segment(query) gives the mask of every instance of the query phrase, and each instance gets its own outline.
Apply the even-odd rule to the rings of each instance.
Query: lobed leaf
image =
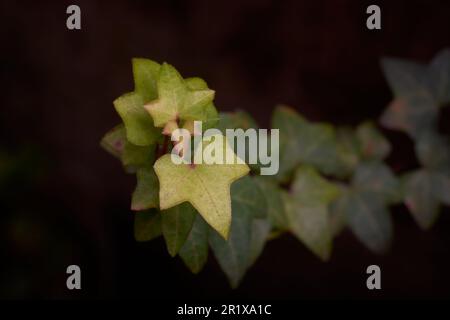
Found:
[[[131,209],[137,211],[143,210],[151,208],[159,208],[158,197],[159,185],[158,180],[153,168],[146,166],[148,167],[143,167],[137,170],[136,176],[137,178],[137,184],[135,189],[132,195]]]
[[[336,172],[338,163],[337,146],[334,128],[330,125],[321,123],[313,124],[308,122],[291,108],[284,106],[278,106],[274,112],[272,122],[272,127],[280,129],[280,169],[277,177],[281,181],[285,181],[289,175],[299,164],[306,164],[311,165],[317,168],[322,172],[328,174]]]
[[[146,146],[157,143],[160,138],[160,130],[154,127],[153,121],[149,114],[143,109],[145,99],[138,93],[133,92],[122,95],[113,102],[116,110],[122,119],[126,129],[127,140],[132,143],[139,146]]]
[[[134,227],[134,234],[136,241],[140,242],[153,240],[158,237],[162,234],[161,223],[161,215],[155,208],[150,210],[142,211],[135,213]]]
[[[231,189],[232,195],[233,216],[228,240],[223,239],[219,234],[213,231],[210,234],[210,244],[214,254],[220,266],[227,276],[233,288],[237,287],[247,270],[259,255],[268,235],[267,228],[257,217],[264,216],[261,212],[265,207],[265,200],[263,195],[251,177],[245,177],[233,184]],[[253,192],[253,196],[249,198],[249,192]]]
[[[185,242],[191,230],[196,214],[196,210],[188,203],[183,203],[169,209],[161,211],[162,221],[162,231],[168,251],[171,256],[175,256],[179,251]]]
[[[224,140],[225,153],[233,154],[234,164],[210,164],[203,163],[194,165],[186,164],[175,164],[171,159],[171,155],[167,154],[158,159],[155,163],[154,168],[160,183],[160,191],[159,196],[161,209],[167,209],[183,202],[188,201],[194,206],[206,221],[210,225],[216,230],[225,238],[227,238],[231,220],[231,210],[230,187],[231,183],[245,175],[250,171],[246,164],[237,164],[237,159],[233,152],[228,145],[225,137]]]
[[[200,272],[203,268],[207,261],[208,255],[208,226],[202,217],[197,213],[194,222],[187,238],[184,244],[180,249],[179,254],[186,266],[190,269],[192,273],[196,274]]]

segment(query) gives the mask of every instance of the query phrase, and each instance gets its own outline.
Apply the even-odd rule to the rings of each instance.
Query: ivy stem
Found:
[[[165,134],[163,144],[161,145],[160,146],[157,153],[157,158],[159,158],[166,153],[167,153],[169,137],[166,135]]]

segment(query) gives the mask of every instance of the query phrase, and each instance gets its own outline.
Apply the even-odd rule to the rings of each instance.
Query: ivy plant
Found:
[[[183,78],[173,66],[139,58],[132,59],[135,91],[123,95],[114,101],[114,106],[123,122],[107,133],[100,142],[103,148],[120,160],[126,172],[136,175],[137,183],[131,198],[131,208],[134,212],[134,233],[136,241],[148,241],[163,236],[170,256],[179,256],[192,273],[198,273],[204,268],[211,250],[233,287],[237,287],[247,271],[262,253],[265,243],[285,233],[292,234],[320,259],[326,262],[331,257],[333,239],[346,228],[350,229],[357,239],[374,253],[382,253],[389,249],[393,236],[393,225],[390,206],[404,203],[420,228],[429,229],[437,219],[441,205],[450,205],[450,146],[448,138],[438,131],[437,122],[440,110],[450,102],[450,50],[443,50],[427,65],[391,58],[382,59],[381,66],[395,97],[381,116],[380,124],[387,129],[402,131],[414,140],[416,155],[422,167],[410,172],[395,172],[384,162],[392,147],[375,122],[366,121],[354,128],[311,122],[288,106],[280,105],[275,108],[272,117],[272,127],[280,130],[280,169],[275,176],[259,176],[259,166],[252,164],[217,165],[197,164],[174,164],[170,158],[171,149],[170,135],[175,128],[186,128],[194,135],[193,121],[201,120],[207,128],[217,128],[224,133],[226,129],[246,129],[258,127],[254,119],[244,111],[219,114],[214,104],[214,93],[203,79],[197,77]]]

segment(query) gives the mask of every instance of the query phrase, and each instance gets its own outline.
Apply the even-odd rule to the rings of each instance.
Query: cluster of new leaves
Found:
[[[266,220],[266,201],[256,182],[254,177],[244,177],[250,170],[246,164],[175,164],[171,159],[170,134],[177,128],[184,128],[195,134],[193,121],[198,120],[203,122],[205,129],[218,126],[219,116],[213,103],[214,93],[201,78],[183,79],[176,69],[165,63],[161,65],[148,59],[132,59],[135,90],[120,97],[114,101],[114,105],[123,122],[107,133],[101,141],[102,146],[113,155],[120,159],[127,172],[136,174],[137,184],[131,198],[131,209],[135,211],[135,237],[137,241],[147,241],[163,235],[169,254],[173,256],[179,255],[192,272],[198,273],[206,263],[210,246],[233,286],[237,285],[245,272],[259,254],[270,230]],[[202,144],[207,147],[209,141],[203,140]],[[225,143],[225,149],[230,147]]]
[[[132,209],[137,211],[135,217],[135,237],[137,241],[147,241],[163,235],[171,256],[179,255],[190,270],[196,274],[205,266],[210,248],[227,276],[232,287],[236,287],[261,253],[266,242],[284,233],[290,233],[300,240],[310,251],[324,261],[330,259],[333,239],[345,228],[349,228],[363,244],[376,253],[382,253],[389,248],[393,235],[392,220],[389,207],[394,204],[405,203],[420,226],[427,229],[436,218],[440,204],[449,204],[450,188],[450,153],[448,140],[437,132],[436,125],[439,108],[450,101],[450,52],[445,51],[436,57],[428,67],[393,59],[383,59],[384,71],[396,97],[380,119],[386,128],[403,130],[415,139],[417,156],[424,167],[397,178],[384,161],[391,150],[391,145],[372,122],[365,122],[356,127],[337,127],[323,123],[311,123],[288,106],[276,106],[272,118],[272,128],[280,129],[280,170],[276,176],[259,176],[260,165],[176,165],[170,159],[167,137],[175,128],[182,127],[192,131],[192,120],[202,120],[208,128],[215,127],[221,130],[258,128],[256,123],[245,111],[218,114],[212,102],[214,94],[200,78],[183,79],[172,66],[143,59],[133,59],[135,91],[118,98],[114,104],[124,123],[116,127],[103,138],[102,145],[121,160],[126,170],[137,174],[137,186],[132,196]],[[251,170],[252,175],[242,178]]]

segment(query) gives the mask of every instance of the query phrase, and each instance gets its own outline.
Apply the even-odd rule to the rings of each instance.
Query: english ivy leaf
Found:
[[[432,130],[436,127],[438,108],[432,99],[429,95],[423,95],[417,94],[413,96],[395,98],[389,105],[382,115],[380,121],[383,126],[390,129],[403,131],[409,134],[412,138],[416,138],[425,132]]]
[[[346,195],[349,191],[347,186],[342,185],[338,185],[340,189],[340,196],[335,199],[330,203],[329,208],[329,219],[331,231],[332,236],[335,237],[341,233],[347,225],[347,215],[346,210],[348,206],[348,201],[349,197]]]
[[[291,232],[313,252],[324,261],[328,260],[331,254],[332,242],[332,233],[330,225],[328,206],[339,194],[338,187],[322,178],[315,170],[309,167],[300,167],[296,172],[294,181],[292,187],[292,193],[284,196],[285,206],[288,215],[290,228]]]
[[[441,106],[442,106],[450,102],[450,49],[445,49],[438,53],[432,61],[430,65],[429,80],[430,86],[437,102]]]
[[[255,179],[247,176],[238,180],[231,188],[231,195],[232,205],[233,210],[238,212],[243,213],[253,218],[267,218],[267,202],[263,192],[255,181]]]
[[[137,170],[137,185],[132,195],[131,208],[133,210],[139,211],[151,208],[159,208],[158,199],[159,186],[157,177],[152,167],[146,166],[148,167],[143,167]]]
[[[311,167],[305,166],[301,166],[296,171],[294,180],[292,186],[292,191],[297,203],[299,203],[304,206],[312,206],[331,203],[330,202],[339,195],[339,188],[322,177],[320,175],[316,170]]]
[[[387,209],[383,198],[374,192],[368,191],[354,191],[344,196],[349,198],[343,200],[346,204],[345,210],[347,217],[348,225],[357,238],[371,250],[377,253],[383,253],[388,249],[392,240],[393,234],[392,220],[389,212]]]
[[[127,141],[126,136],[126,131],[124,125],[118,125],[108,132],[101,140],[101,146],[112,155],[120,159],[127,172],[135,172],[139,168],[153,163],[154,161],[155,145],[143,146],[137,146]]]
[[[220,266],[226,275],[232,288],[236,288],[239,284],[247,270],[250,252],[251,223],[250,225],[251,218],[243,214],[234,214],[231,222],[230,233],[228,240],[226,240],[213,231],[210,234],[209,240],[213,252]]]
[[[358,164],[360,159],[360,145],[355,133],[353,129],[346,127],[338,127],[336,131],[337,151],[338,165],[338,170],[334,173],[337,177],[342,178],[346,178],[351,175]]]
[[[185,242],[191,230],[196,214],[196,212],[192,205],[188,203],[183,203],[181,204],[166,210],[161,211],[162,221],[162,231],[167,247],[168,251],[171,256],[175,256],[181,248]]]
[[[179,254],[186,266],[190,269],[192,273],[196,274],[200,272],[203,268],[207,261],[208,255],[208,226],[200,215],[196,214],[196,216],[190,232],[184,244],[180,249]]]
[[[188,200],[198,211],[206,221],[210,225],[216,230],[225,238],[227,238],[229,230],[231,218],[231,210],[230,187],[232,182],[247,174],[249,170],[248,166],[244,164],[237,164],[237,159],[227,142],[225,137],[219,136],[215,136],[212,143],[215,143],[219,137],[223,138],[225,149],[223,154],[233,154],[233,159],[236,164],[208,164],[204,163],[192,165],[188,164],[176,164],[172,162],[171,155],[167,154],[157,160],[154,167],[160,183],[160,209],[166,209],[174,206]],[[202,152],[199,147],[197,152]]]
[[[244,130],[251,128],[258,128],[258,126],[254,119],[245,111],[238,111],[234,112],[220,112],[220,120],[218,125],[218,129],[222,131],[223,134],[226,134],[225,129],[236,129],[240,128]]]
[[[385,76],[395,96],[408,96],[415,92],[420,92],[422,91],[429,92],[429,88],[427,85],[427,73],[428,71],[426,66],[417,63],[395,58],[383,58],[381,61],[381,65]]]
[[[429,229],[433,224],[437,218],[439,213],[440,202],[439,195],[442,189],[442,181],[439,174],[425,169],[421,169],[404,176],[404,183],[405,203],[418,225],[423,229]],[[447,184],[447,189],[443,188],[446,192],[450,191]]]
[[[207,104],[206,104],[203,110],[203,115],[199,118],[203,120],[203,130],[207,130],[207,129],[216,127],[216,126],[219,121],[219,115],[216,108],[212,102]],[[189,78],[185,79],[185,83],[190,90],[205,90],[209,89],[206,82],[202,79],[197,77],[192,77],[194,78]]]
[[[390,168],[381,162],[372,161],[361,163],[356,170],[352,182],[353,187],[359,190],[371,191],[380,195],[388,203],[392,203],[401,202],[400,182],[398,180],[392,172]]]
[[[450,206],[450,173],[446,172],[438,172],[440,173],[435,173],[434,179],[436,180],[434,182],[436,195],[440,201],[448,206]]]
[[[133,72],[135,87],[135,92],[143,98],[143,102],[146,103],[150,101],[158,98],[156,83],[159,73],[160,69],[160,65],[152,60],[141,58],[132,58],[132,64]]]
[[[233,288],[237,287],[251,263],[255,261],[257,257],[260,253],[265,241],[264,234],[265,230],[261,230],[262,225],[253,224],[253,222],[261,219],[255,219],[255,217],[261,216],[261,211],[265,211],[265,200],[262,193],[254,182],[250,177],[245,177],[234,183],[231,188],[232,200],[233,216],[228,240],[224,240],[219,234],[213,231],[210,234],[210,245],[219,264],[227,276]],[[249,198],[249,192],[253,192],[253,196]],[[255,236],[252,231],[255,231]]]
[[[335,132],[333,127],[329,125],[320,123],[315,124],[308,122],[291,108],[283,106],[278,106],[274,112],[272,123],[272,127],[280,129],[280,168],[278,176],[278,180],[285,181],[290,172],[300,164],[306,164],[314,166],[324,173],[328,174],[336,172],[336,166],[338,162]]]
[[[391,150],[391,146],[389,142],[378,130],[373,123],[369,122],[365,122],[357,127],[356,133],[358,140],[360,144],[360,148],[363,158],[367,159],[371,159],[382,160],[387,157]]]
[[[450,143],[448,139],[433,132],[426,132],[419,137],[417,141],[415,146],[417,155],[419,160],[423,166],[432,169],[442,169],[450,167]]]
[[[394,93],[394,100],[383,114],[381,118],[381,123],[387,128],[404,131],[414,138],[420,137],[423,133],[431,130],[436,127],[436,120],[439,107],[445,104],[449,97],[450,57],[448,50],[442,52],[433,60],[429,66],[420,65],[415,63],[397,59],[383,59],[382,64],[385,75]]]
[[[289,217],[290,229],[293,234],[310,250],[321,259],[324,261],[328,260],[330,256],[332,247],[332,235],[329,220],[329,216],[326,204],[311,206],[303,206],[296,202],[294,197],[284,192],[283,195],[286,211]]]
[[[159,129],[155,128],[152,118],[149,115],[144,108],[144,99],[140,94],[133,92],[122,95],[113,102],[116,110],[122,119],[126,128],[127,140],[132,143],[138,146],[145,146],[157,143],[160,139],[161,135]]]
[[[250,254],[248,263],[248,267],[252,266],[260,256],[262,252],[271,230],[271,225],[269,221],[265,219],[253,219],[251,227],[250,250]]]
[[[126,143],[126,132],[124,126],[121,124],[116,126],[105,134],[101,140],[100,144],[104,149],[116,158],[121,159],[125,143]]]
[[[288,218],[284,207],[281,190],[277,185],[273,183],[270,179],[263,176],[256,176],[254,180],[256,182],[263,193],[266,200],[268,220],[269,220],[271,225],[278,229],[287,230],[289,226]]]
[[[254,172],[259,172],[261,164],[259,160],[259,155],[257,156],[256,161],[258,163],[250,163],[249,149],[250,145],[249,143],[250,139],[246,137],[245,131],[248,129],[257,129],[258,127],[255,121],[247,112],[243,111],[238,111],[234,112],[228,112],[220,113],[220,120],[217,127],[225,136],[226,134],[226,129],[240,129],[245,130],[242,132],[233,132],[236,136],[235,138],[234,149],[236,153],[238,152],[237,147],[238,143],[236,141],[242,140],[245,144],[245,155],[239,155],[241,159],[245,161]],[[256,143],[260,143],[259,137],[256,135]],[[267,148],[270,150],[270,147]]]
[[[163,127],[167,122],[179,119],[184,120],[204,120],[204,108],[214,100],[214,91],[209,89],[197,90],[193,90],[189,89],[184,80],[174,67],[164,62],[161,68],[157,83],[158,93],[158,98],[145,105],[145,109],[150,113],[156,126]]]
[[[135,239],[140,242],[153,240],[153,239],[158,237],[162,234],[161,227],[161,214],[157,210],[153,209],[151,210],[141,211],[135,213],[134,230]]]

